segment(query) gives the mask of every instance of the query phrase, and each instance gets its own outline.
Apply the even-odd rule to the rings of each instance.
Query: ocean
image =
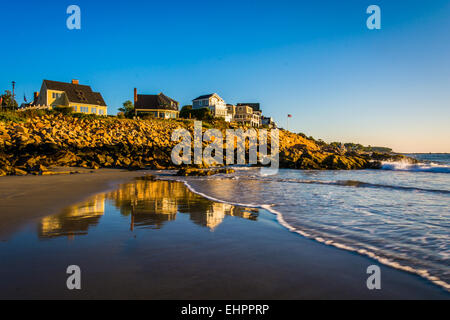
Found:
[[[306,171],[282,169],[276,175],[264,176],[258,168],[240,167],[231,176],[191,177],[181,179],[191,190],[213,200],[249,207],[258,207],[266,209],[277,215],[279,222],[291,231],[331,246],[365,255],[375,259],[380,263],[417,274],[449,290],[450,284],[450,154],[409,154],[420,161],[418,164],[396,163],[383,163],[383,170],[337,171]]]

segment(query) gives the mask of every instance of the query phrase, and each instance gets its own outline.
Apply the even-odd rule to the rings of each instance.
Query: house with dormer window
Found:
[[[56,81],[44,80],[40,92],[36,92],[34,96],[34,100],[33,104],[37,106],[45,106],[51,109],[60,106],[72,107],[74,112],[102,115],[107,116],[107,106],[101,94],[92,90],[90,86],[80,85],[78,80],[74,80],[70,83],[58,82]]]
[[[141,115],[149,115],[156,118],[169,119],[175,119],[179,117],[179,102],[161,93],[154,95],[142,94],[138,94],[136,87],[134,90],[134,110],[136,116]]]

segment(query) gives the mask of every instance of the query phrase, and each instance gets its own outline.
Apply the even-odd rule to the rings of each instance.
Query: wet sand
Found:
[[[78,201],[90,192],[110,189],[119,182],[144,174],[140,172],[111,173],[106,171],[90,175],[46,177],[12,177],[6,180],[17,186],[24,185],[25,192],[9,197],[9,207],[2,206],[2,227],[11,234],[9,240],[0,242],[0,298],[57,299],[449,299],[449,293],[417,276],[381,265],[372,259],[324,245],[288,231],[278,223],[275,216],[267,211],[243,208],[214,202],[192,193],[181,183],[169,182],[135,181],[125,185],[116,191],[100,194],[91,199],[69,207],[55,215],[41,219],[60,206]],[[82,268],[82,291],[70,291],[65,288],[66,278],[65,269],[74,263]],[[382,290],[367,290],[367,267],[375,264],[381,266]],[[14,208],[16,216],[11,225],[6,217],[13,215],[8,208]],[[46,202],[39,202],[41,190],[47,190]],[[58,194],[59,202],[49,206],[54,193]],[[75,189],[84,191],[74,196]],[[14,234],[20,224],[23,228]],[[29,202],[30,197],[36,202]]]
[[[91,195],[117,187],[121,183],[125,182],[137,177],[144,175],[150,171],[130,171],[110,169],[102,169],[95,171],[87,170],[76,168],[75,170],[80,172],[80,174],[67,174],[43,176],[10,176],[0,177],[0,241],[5,240],[24,223],[36,217],[41,217],[57,213],[69,205],[83,200]],[[54,171],[70,171],[70,168],[59,168]]]

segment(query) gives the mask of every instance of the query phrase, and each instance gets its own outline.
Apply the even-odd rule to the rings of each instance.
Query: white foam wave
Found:
[[[433,163],[421,163],[413,164],[405,162],[382,162],[382,170],[405,171],[420,172],[443,173],[450,173],[450,166],[441,164]]]
[[[192,192],[212,201],[238,206],[252,208],[258,208],[266,210],[276,216],[279,223],[291,232],[296,233],[306,238],[311,239],[329,246],[333,246],[339,249],[358,253],[358,254],[366,256],[375,260],[385,265],[404,271],[418,275],[449,291],[450,291],[450,284],[431,274],[426,270],[416,269],[412,267],[403,265],[399,263],[378,255],[377,254],[366,249],[360,249],[344,244],[337,242],[333,240],[325,239],[321,237],[315,236],[308,232],[295,227],[286,222],[282,213],[274,209],[272,205],[249,204],[226,201],[212,197],[193,188],[186,180],[181,179],[171,180],[173,181],[177,181],[182,183]]]

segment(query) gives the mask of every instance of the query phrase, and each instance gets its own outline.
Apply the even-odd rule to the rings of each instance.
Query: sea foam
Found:
[[[382,162],[382,170],[405,171],[423,172],[438,173],[450,173],[450,166],[441,164],[433,163],[432,162],[428,163],[421,163],[413,164],[405,162]]]
[[[306,238],[311,239],[323,244],[347,251],[354,252],[368,257],[393,268],[401,270],[418,275],[427,280],[443,288],[448,291],[450,291],[450,283],[448,283],[436,276],[430,274],[428,270],[416,268],[398,262],[382,256],[366,248],[359,248],[333,240],[311,234],[311,233],[298,227],[295,227],[287,222],[282,212],[275,209],[273,205],[236,202],[222,200],[195,189],[186,179],[175,179],[175,180],[184,184],[190,191],[206,198],[212,201],[238,206],[263,209],[275,215],[277,218],[278,223],[290,231]]]

